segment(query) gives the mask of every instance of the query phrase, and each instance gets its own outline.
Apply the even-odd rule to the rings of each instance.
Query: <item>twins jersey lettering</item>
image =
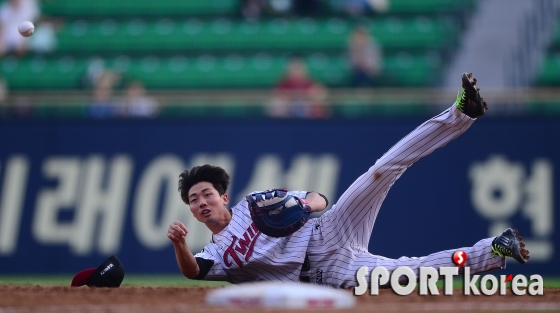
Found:
[[[423,157],[446,145],[466,131],[475,120],[462,113],[454,106],[422,124],[397,143],[347,189],[329,211],[317,218],[310,219],[299,231],[286,238],[272,238],[260,233],[253,227],[246,201],[242,201],[233,208],[233,218],[229,226],[218,234],[214,235],[212,243],[196,256],[215,261],[214,265],[204,279],[229,281],[233,283],[248,281],[267,280],[298,281],[306,252],[309,258],[309,269],[306,273],[311,283],[329,285],[338,288],[351,288],[357,286],[356,271],[364,265],[372,269],[378,266],[384,266],[390,272],[400,266],[407,266],[416,271],[423,266],[435,267],[454,266],[451,256],[458,249],[465,251],[469,256],[465,266],[469,266],[472,274],[505,267],[505,260],[498,256],[491,256],[491,237],[481,240],[471,247],[462,247],[434,253],[424,257],[402,257],[398,259],[392,259],[368,253],[368,246],[376,217],[385,198],[391,187],[407,168]],[[292,193],[298,197],[304,197],[305,193],[300,191]],[[365,276],[369,284],[369,275]]]
[[[230,262],[233,261],[236,263],[238,267],[242,267],[244,263],[249,261],[253,253],[254,247],[256,243],[258,238],[262,233],[258,231],[258,230],[254,223],[248,227],[246,231],[243,235],[243,238],[239,240],[236,236],[232,236],[232,242],[228,249],[225,252],[222,257],[224,261],[226,268],[231,268],[233,264]],[[243,257],[243,260],[239,257]]]

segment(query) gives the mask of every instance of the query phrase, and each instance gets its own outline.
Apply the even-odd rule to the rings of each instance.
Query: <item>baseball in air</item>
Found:
[[[24,21],[19,24],[18,29],[19,32],[22,36],[27,37],[31,36],[34,33],[35,27],[33,23],[29,21]]]

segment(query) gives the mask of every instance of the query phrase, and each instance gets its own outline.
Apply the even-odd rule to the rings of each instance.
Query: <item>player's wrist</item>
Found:
[[[306,200],[311,208],[312,212],[319,212],[324,210],[328,205],[328,199],[323,195],[317,192],[311,191],[306,194]]]
[[[185,249],[189,250],[188,249],[186,241],[186,238],[182,238],[178,240],[173,240],[172,242],[175,248]]]

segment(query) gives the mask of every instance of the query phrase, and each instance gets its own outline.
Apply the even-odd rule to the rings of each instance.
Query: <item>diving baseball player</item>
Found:
[[[453,106],[418,127],[391,148],[347,189],[329,211],[317,218],[308,219],[309,213],[323,210],[327,205],[327,199],[317,192],[289,191],[278,189],[252,193],[228,210],[229,198],[227,191],[229,176],[222,168],[205,165],[186,170],[180,175],[179,190],[183,201],[189,206],[194,217],[208,227],[213,233],[211,241],[202,251],[194,255],[189,251],[185,239],[189,231],[179,220],[169,225],[168,236],[174,245],[177,262],[182,273],[190,279],[220,280],[235,283],[266,280],[291,281],[304,281],[341,288],[357,287],[356,272],[363,265],[372,269],[381,265],[390,272],[399,266],[408,266],[419,274],[418,269],[424,266],[435,267],[454,266],[451,256],[458,249],[465,251],[469,257],[465,266],[469,266],[472,274],[503,268],[505,264],[505,257],[511,257],[520,263],[526,263],[530,256],[516,230],[508,229],[500,236],[480,240],[472,246],[438,252],[422,257],[392,259],[368,253],[368,245],[377,214],[390,188],[406,169],[421,158],[444,146],[465,132],[474,122],[476,118],[485,114],[487,107],[476,87],[476,81],[471,74],[464,73],[462,77],[462,88]],[[283,213],[275,203],[280,203],[289,211],[303,212],[300,223],[294,223],[289,217],[273,219]],[[266,212],[257,204],[264,202],[270,206]],[[369,285],[369,274],[366,278]]]

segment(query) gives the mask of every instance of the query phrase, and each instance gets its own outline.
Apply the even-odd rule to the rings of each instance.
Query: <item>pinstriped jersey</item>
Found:
[[[227,227],[217,234],[213,234],[211,243],[194,256],[213,261],[213,265],[204,279],[226,281],[233,283],[268,280],[273,281],[299,281],[299,276],[309,242],[312,227],[309,222],[291,236],[282,238],[269,237],[261,233],[254,224],[251,218],[247,201],[244,199],[232,208],[232,219]],[[288,193],[299,198],[305,198],[306,191],[289,191]]]
[[[213,242],[196,256],[215,261],[213,266],[205,279],[216,280],[224,280],[234,283],[250,281],[267,280],[297,281],[307,251],[309,266],[302,277],[306,277],[309,282],[339,288],[349,288],[357,286],[356,273],[360,267],[366,266],[372,269],[378,266],[383,266],[391,272],[398,267],[405,265],[417,272],[420,267],[427,266],[438,268],[445,266],[454,267],[451,256],[457,249],[441,251],[422,257],[404,257],[393,259],[368,253],[368,246],[376,218],[383,202],[394,183],[411,165],[460,136],[471,126],[474,120],[462,113],[454,106],[420,125],[391,148],[347,189],[329,211],[317,218],[312,218],[297,232],[287,238],[276,238],[268,237],[256,231],[247,208],[247,202],[243,201],[234,207],[233,218],[228,227],[218,234],[213,236]],[[471,247],[458,248],[469,255],[466,265],[472,268],[472,274],[502,268],[505,264],[505,260],[492,254],[491,244],[493,237],[481,240]],[[295,191],[294,196],[304,197],[305,193]],[[366,274],[366,281],[370,284],[370,277]]]

